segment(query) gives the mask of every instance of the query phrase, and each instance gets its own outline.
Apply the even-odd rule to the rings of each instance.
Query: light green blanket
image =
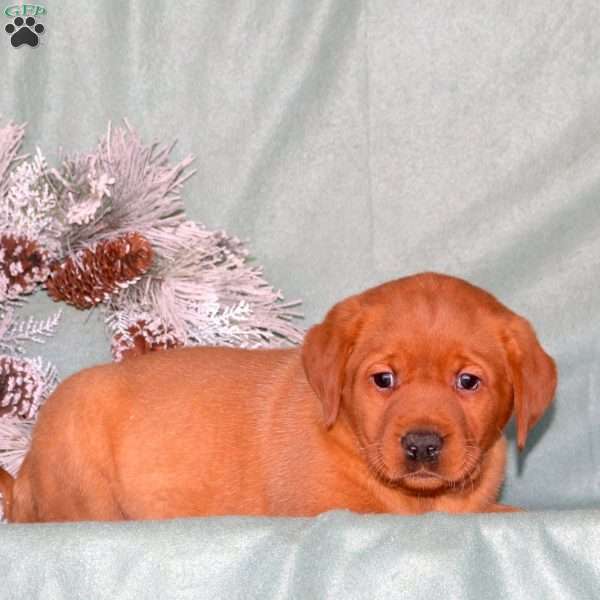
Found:
[[[436,513],[420,517],[362,516],[344,512],[327,513],[315,519],[268,519],[218,518],[149,523],[12,526],[3,527],[0,572],[3,598],[68,600],[175,599],[326,599],[337,600],[409,598],[428,600],[440,598],[484,600],[499,598],[588,599],[598,598],[599,568],[592,556],[594,541],[600,539],[600,513],[591,511],[561,512],[548,513],[541,512],[507,518],[498,515],[455,517]],[[13,548],[12,558],[3,550]]]
[[[303,298],[307,326],[318,320],[334,301],[379,282],[424,269],[460,275],[486,288],[533,322],[545,347],[559,361],[560,385],[554,408],[537,429],[521,458],[512,449],[503,500],[535,511],[524,515],[402,518],[360,517],[339,513],[304,521],[217,519],[173,523],[0,528],[0,598],[491,598],[600,598],[600,512],[600,438],[600,4],[595,0],[519,0],[512,2],[400,2],[396,0],[271,0],[230,2],[145,0],[90,2],[48,1],[41,47],[12,49],[3,27],[11,19],[0,15],[0,114],[28,124],[28,150],[39,144],[52,159],[60,143],[69,151],[91,148],[108,123],[126,116],[147,140],[179,138],[176,158],[195,153],[198,172],[184,190],[189,217],[248,240],[257,263],[265,265],[268,279],[291,299]],[[69,309],[57,336],[43,350],[64,376],[84,366],[109,359],[109,345],[98,317]],[[28,310],[47,313],[55,307],[39,294]]]

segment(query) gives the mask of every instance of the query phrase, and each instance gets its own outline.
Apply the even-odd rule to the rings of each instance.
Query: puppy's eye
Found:
[[[471,391],[475,391],[479,388],[481,384],[481,380],[476,376],[469,373],[463,372],[458,375],[456,379],[456,387],[460,390]]]
[[[392,389],[395,385],[396,378],[393,372],[379,372],[372,375],[372,379],[376,386],[380,389]]]

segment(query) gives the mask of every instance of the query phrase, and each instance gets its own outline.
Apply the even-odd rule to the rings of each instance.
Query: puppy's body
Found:
[[[310,330],[303,349],[253,350],[218,348],[189,348],[156,353],[82,371],[62,383],[40,412],[30,451],[15,482],[8,511],[11,522],[84,520],[148,519],[203,515],[314,515],[330,509],[411,514],[434,510],[454,512],[504,510],[495,501],[504,475],[505,441],[500,433],[512,411],[516,376],[503,371],[506,356],[493,356],[509,343],[499,330],[475,342],[489,389],[481,397],[457,395],[448,374],[457,369],[453,356],[471,352],[461,341],[473,296],[482,304],[477,327],[495,323],[504,307],[483,292],[461,281],[432,274],[390,283],[339,304],[330,313],[325,323]],[[444,445],[439,460],[410,461],[401,446],[408,432],[435,429]],[[403,374],[403,383],[390,391],[374,387],[369,369],[372,361]],[[405,292],[414,311],[404,321],[396,301]],[[439,293],[444,286],[460,290],[470,298],[454,299]],[[415,295],[425,295],[427,301],[414,313]],[[549,357],[540,377],[555,375]],[[389,354],[394,348],[404,357],[401,365]],[[543,401],[555,389],[550,381]],[[11,489],[0,480],[9,499]]]
[[[492,504],[502,477],[503,463],[493,460],[474,488],[470,485],[445,498],[430,498],[404,494],[373,477],[361,456],[356,440],[343,418],[329,432],[323,427],[321,404],[304,376],[299,350],[249,350],[218,348],[190,348],[137,357],[127,362],[88,369],[66,380],[48,403],[40,417],[30,455],[26,459],[15,487],[13,521],[168,518],[179,516],[239,514],[258,515],[313,515],[330,509],[345,508],[360,512],[414,513],[429,510],[483,510]],[[500,454],[504,443],[500,442],[491,454]]]

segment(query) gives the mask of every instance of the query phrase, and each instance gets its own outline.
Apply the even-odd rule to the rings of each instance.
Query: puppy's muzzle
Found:
[[[401,445],[404,451],[405,457],[409,463],[433,463],[437,462],[443,446],[443,439],[438,433],[431,431],[416,430],[409,432],[401,438]]]

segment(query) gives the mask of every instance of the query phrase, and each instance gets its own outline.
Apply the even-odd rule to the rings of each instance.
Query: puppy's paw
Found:
[[[523,509],[509,505],[501,504],[493,504],[487,509],[483,512],[525,512]]]

